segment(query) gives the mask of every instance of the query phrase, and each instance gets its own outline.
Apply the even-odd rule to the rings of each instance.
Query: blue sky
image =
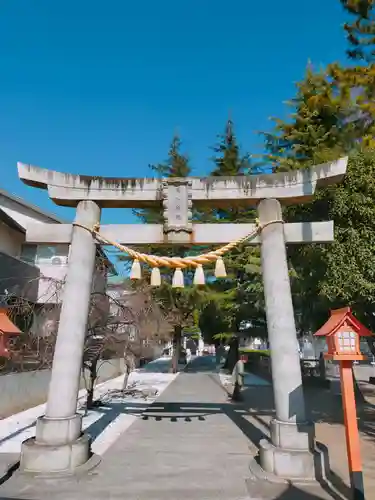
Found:
[[[178,130],[191,160],[194,175],[206,174],[210,168],[210,147],[224,127],[229,111],[233,119],[240,142],[248,152],[262,151],[262,142],[256,131],[270,129],[269,116],[285,116],[284,101],[294,95],[294,83],[302,78],[309,58],[317,66],[345,58],[346,43],[342,25],[347,17],[342,10],[339,0],[287,1],[272,0],[261,2],[245,0],[222,1],[195,0],[175,2],[169,0],[129,2],[122,0],[64,0],[2,0],[0,8],[0,159],[1,187],[65,218],[73,218],[72,210],[56,206],[49,200],[46,192],[24,186],[17,178],[16,162],[20,161],[60,171],[93,175],[124,176],[150,176],[148,165],[165,159],[173,133]],[[103,221],[115,223],[132,221],[128,210],[105,210]]]

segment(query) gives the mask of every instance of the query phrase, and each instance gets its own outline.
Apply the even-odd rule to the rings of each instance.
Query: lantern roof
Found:
[[[10,335],[19,335],[22,333],[19,329],[8,317],[5,309],[0,309],[0,334],[4,333]]]
[[[349,326],[360,336],[368,337],[373,335],[371,331],[366,328],[353,314],[350,307],[345,307],[339,309],[331,310],[329,319],[326,322],[314,335],[317,336],[330,336],[335,334],[344,324]]]

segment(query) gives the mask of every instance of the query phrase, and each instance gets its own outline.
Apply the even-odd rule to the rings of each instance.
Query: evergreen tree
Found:
[[[288,249],[298,326],[301,331],[314,331],[327,319],[328,309],[350,304],[354,311],[370,328],[375,326],[373,311],[374,295],[374,280],[373,267],[375,263],[373,228],[375,188],[374,179],[375,157],[375,80],[374,47],[375,37],[374,1],[364,0],[341,0],[342,5],[354,17],[354,21],[344,25],[349,45],[348,56],[359,61],[358,65],[343,66],[336,63],[330,65],[323,71],[316,73],[309,67],[303,81],[297,85],[297,94],[290,104],[292,109],[288,120],[277,120],[274,132],[266,135],[267,157],[275,171],[302,168],[332,160],[348,154],[350,159],[346,176],[340,185],[318,190],[313,202],[302,206],[289,207],[283,212],[287,221],[308,221],[333,220],[335,224],[335,240],[332,244],[291,246]]]
[[[266,141],[266,158],[277,171],[285,171],[318,162],[322,159],[334,159],[351,150],[355,143],[355,120],[347,119],[351,116],[353,109],[352,99],[349,92],[338,92],[337,85],[322,71],[315,74],[310,66],[306,72],[305,79],[297,84],[297,95],[287,103],[291,109],[290,119],[286,120],[274,119],[275,127],[273,132],[264,134]]]
[[[177,368],[177,361],[179,356],[181,336],[184,328],[197,322],[197,312],[206,299],[207,291],[203,288],[192,286],[194,270],[184,270],[186,288],[178,289],[172,287],[172,279],[174,270],[166,268],[161,268],[162,282],[161,286],[153,289],[153,296],[161,309],[165,318],[174,326],[174,338],[175,346],[173,364],[174,372]],[[188,177],[191,171],[188,156],[181,152],[181,141],[178,136],[174,136],[171,143],[167,160],[163,163],[149,166],[159,177]],[[180,246],[162,247],[149,245],[138,250],[143,252],[156,255],[184,257],[193,253],[199,253],[200,249],[192,249],[186,246]],[[160,224],[164,223],[162,207],[135,211],[136,215],[145,223]],[[143,265],[143,273],[146,279],[149,279],[150,269]]]
[[[228,274],[227,279],[215,281],[211,286],[217,293],[212,295],[213,299],[201,316],[201,322],[209,337],[230,331],[237,333],[242,321],[252,321],[254,327],[260,327],[263,335],[265,329],[263,292],[261,276],[259,248],[244,245],[240,248],[236,248],[224,257]],[[248,154],[242,154],[235,134],[233,123],[230,119],[226,122],[225,133],[219,137],[219,144],[213,148],[216,154],[213,159],[214,168],[210,175],[226,177],[245,175],[251,175],[253,167]],[[220,223],[249,223],[254,222],[256,215],[255,209],[244,203],[242,206],[238,204],[232,207],[215,209],[206,214],[206,221]],[[209,322],[210,315],[215,309],[221,312],[217,321]],[[225,328],[226,332],[218,332],[218,328]]]
[[[219,136],[219,142],[213,149],[216,155],[213,159],[215,166],[211,173],[212,176],[235,176],[247,174],[251,171],[251,164],[249,155],[241,155],[240,149],[234,131],[233,123],[231,119],[228,119],[226,125],[224,134]]]
[[[375,262],[374,217],[375,183],[374,179],[375,157],[375,35],[374,0],[341,0],[342,4],[356,19],[345,26],[350,46],[348,52],[349,57],[360,62],[356,65],[345,66],[335,63],[316,73],[310,66],[303,81],[298,84],[296,96],[289,102],[291,113],[287,120],[275,120],[274,132],[265,135],[267,152],[266,159],[276,171],[304,168],[350,154],[347,176],[340,185],[318,190],[313,202],[303,206],[289,207],[284,210],[284,217],[288,222],[305,221],[334,220],[335,225],[335,240],[332,244],[289,246],[288,251],[293,294],[298,329],[302,332],[315,331],[327,318],[329,309],[349,305],[360,319],[371,328],[375,328],[375,281],[374,268]]]
[[[210,174],[216,177],[220,176],[223,177],[248,175],[253,172],[251,160],[249,154],[242,154],[234,130],[234,126],[232,120],[228,119],[226,125],[224,134],[218,136],[219,142],[212,148],[216,155],[212,159],[214,167]],[[227,222],[232,221],[237,222],[246,222],[253,218],[253,209],[249,213],[249,208],[245,206],[238,206],[223,209],[221,208],[211,211],[211,221],[216,223],[217,219]]]
[[[163,163],[155,165],[151,165],[151,169],[156,172],[159,177],[188,177],[191,173],[191,169],[189,165],[189,159],[187,155],[182,153],[181,150],[182,143],[180,138],[178,135],[174,135],[170,147],[168,155],[168,159]]]
[[[181,140],[178,135],[174,135],[171,142],[168,154],[168,158],[165,162],[152,165],[150,165],[150,169],[160,178],[167,177],[188,177],[191,173],[191,169],[189,165],[189,157],[181,152]],[[151,208],[153,209],[134,210],[133,213],[145,223],[163,223],[163,214],[161,209],[157,208]]]
[[[374,271],[375,261],[375,203],[375,150],[360,150],[350,156],[347,173],[342,183],[327,189],[319,190],[313,203],[287,211],[286,215],[289,221],[302,221],[333,220],[335,225],[335,239],[333,243],[321,245],[315,244],[289,247],[290,264],[294,271],[293,286],[298,307],[301,313],[300,322],[301,330],[316,330],[326,319],[329,309],[350,305],[356,315],[371,328],[375,327],[374,307],[375,295],[375,275]]]
[[[288,170],[311,164],[334,159],[356,150],[359,144],[368,148],[375,148],[375,67],[343,67],[337,64],[331,64],[323,71],[315,73],[311,67],[307,69],[305,78],[297,84],[297,92],[295,97],[287,103],[291,109],[289,119],[285,120],[274,119],[275,127],[273,132],[264,134],[266,142],[267,153],[265,159],[275,168],[279,171]]]
[[[373,230],[375,187],[374,178],[375,158],[370,138],[372,127],[371,107],[366,109],[370,114],[367,121],[360,115],[353,116],[353,110],[359,109],[362,114],[366,108],[366,103],[352,96],[348,89],[355,88],[353,70],[333,66],[327,69],[326,76],[309,72],[306,78],[298,85],[296,98],[291,101],[294,107],[288,121],[277,120],[275,133],[268,135],[266,144],[273,167],[275,171],[301,168],[336,159],[350,153],[348,171],[343,183],[333,187],[318,190],[313,202],[302,206],[292,206],[284,210],[284,217],[288,222],[331,220],[335,222],[335,240],[332,244],[289,246],[288,250],[298,325],[301,331],[314,331],[326,320],[330,308],[350,305],[359,318],[365,321],[370,327],[375,325],[373,314],[374,293],[375,287],[373,268],[375,261]],[[366,73],[360,72],[358,78],[367,78]]]
[[[350,47],[347,52],[350,58],[371,63],[375,62],[375,0],[340,0],[343,6],[354,18],[352,22],[345,23],[344,28],[347,34],[347,39],[350,45]]]

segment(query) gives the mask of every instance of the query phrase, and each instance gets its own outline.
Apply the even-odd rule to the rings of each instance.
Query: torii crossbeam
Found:
[[[285,205],[310,201],[317,187],[341,181],[346,169],[346,158],[336,162],[322,165],[306,170],[255,176],[155,179],[92,177],[60,173],[19,163],[18,170],[20,179],[28,185],[48,190],[49,197],[58,205],[76,207],[80,201],[93,201],[101,208],[141,208],[147,206],[164,206],[165,225],[105,225],[99,230],[104,237],[127,245],[184,243],[195,245],[223,243],[243,237],[255,229],[255,225],[247,224],[222,224],[218,232],[217,224],[191,224],[191,211],[192,203],[198,206],[224,206],[236,204],[255,206],[263,199],[275,198]],[[328,242],[333,240],[333,222],[306,222],[285,225],[285,237],[287,243]],[[51,224],[47,227],[35,224],[27,227],[27,241],[31,243],[71,243],[72,225]],[[260,244],[260,238],[251,240],[251,244]]]

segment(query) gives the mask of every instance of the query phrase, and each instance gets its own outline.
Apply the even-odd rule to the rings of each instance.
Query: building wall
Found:
[[[39,303],[56,303],[62,300],[63,284],[66,277],[69,253],[69,245],[29,245],[24,243],[25,236],[0,222],[0,252],[14,256],[31,265],[31,269],[38,267],[41,271],[35,300]],[[13,200],[9,199],[0,193],[0,208],[26,229],[30,223],[54,223],[53,219],[47,215],[40,214],[32,209],[25,207]],[[100,272],[96,272],[93,278],[93,292],[106,292],[106,276]],[[22,278],[22,270],[27,269],[21,261],[19,270],[13,274]],[[22,279],[19,284],[18,288],[24,287],[26,280]],[[12,261],[12,269],[20,261]],[[0,273],[7,275],[7,269],[2,269]],[[26,271],[25,278],[31,273]],[[35,273],[31,272],[33,279],[35,278]],[[17,284],[12,282],[13,287]]]
[[[47,400],[49,382],[51,374],[50,370],[37,371],[18,373],[13,373],[5,375],[0,375],[0,391],[1,397],[0,414],[0,418],[4,418],[10,415],[43,403]],[[114,359],[103,362],[100,368],[97,383],[100,383],[120,375],[124,372],[124,363],[123,359]],[[80,387],[85,389],[85,380],[82,376]]]
[[[58,276],[63,272],[59,270],[42,269],[44,266],[38,266],[37,262],[23,258],[23,251],[25,235],[11,228],[1,221],[0,224],[0,295],[5,289],[10,292],[19,291],[16,293],[23,296],[34,302],[38,301],[42,295],[46,295],[51,284],[51,280],[36,279],[42,274],[55,278],[56,272]],[[49,223],[53,222],[51,218],[38,213],[8,198],[0,193],[0,208],[19,224],[26,229],[27,225],[31,223]],[[17,258],[14,259],[4,257],[7,255]],[[42,268],[40,273],[38,267]],[[27,290],[26,294],[23,292]]]
[[[17,296],[26,298],[32,302],[36,302],[38,294],[39,279],[39,269],[5,253],[0,252],[0,301],[7,293],[17,295]]]
[[[62,300],[63,292],[63,282],[65,281],[68,268],[69,250],[70,246],[68,244],[48,245],[33,245],[25,244],[22,249],[21,258],[36,265],[40,269],[41,277],[39,282],[38,303],[57,303]],[[106,275],[98,271],[93,275],[93,291],[105,293],[106,288]]]
[[[60,266],[49,264],[38,264],[41,274],[41,279],[39,280],[38,299],[38,303],[57,303],[63,300],[64,281],[65,281],[68,268],[68,264],[60,265]],[[93,284],[92,291],[104,293],[106,288],[106,278],[102,273],[96,272],[93,277]]]
[[[14,257],[20,257],[22,243],[24,242],[24,234],[11,228],[1,221],[0,222],[0,252],[5,253]]]
[[[19,223],[22,227],[26,228],[28,223],[33,223],[37,222],[44,223],[48,223],[55,222],[51,218],[46,215],[45,216],[23,206],[15,201],[8,199],[4,195],[0,194],[0,207],[11,217]]]

